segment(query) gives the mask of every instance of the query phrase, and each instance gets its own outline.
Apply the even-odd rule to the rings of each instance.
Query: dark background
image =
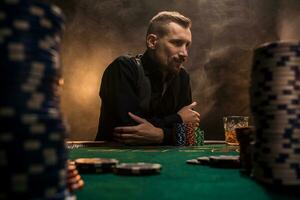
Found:
[[[300,40],[300,0],[150,0],[49,0],[61,7],[66,17],[66,21],[61,53],[63,68],[64,84],[62,88],[62,109],[71,128],[69,139],[76,140],[94,140],[98,124],[99,110],[101,103],[98,93],[102,74],[107,65],[115,58],[121,54],[137,54],[145,51],[145,36],[148,22],[157,12],[165,10],[173,10],[178,11],[192,19],[193,42],[190,53],[190,60],[184,65],[190,74],[194,100],[198,102],[196,109],[201,113],[201,127],[205,132],[205,139],[224,139],[222,117],[226,115],[251,115],[249,108],[249,85],[251,68],[252,52],[259,44],[280,40],[289,40],[293,39]]]

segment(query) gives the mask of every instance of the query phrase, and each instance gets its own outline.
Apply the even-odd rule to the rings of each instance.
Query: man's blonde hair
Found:
[[[163,35],[167,34],[168,29],[165,26],[171,22],[173,22],[185,28],[191,28],[192,23],[190,19],[184,16],[178,12],[172,11],[163,11],[161,12],[160,12],[156,15],[150,20],[147,32],[147,35],[151,34],[155,34],[161,36],[165,36]]]

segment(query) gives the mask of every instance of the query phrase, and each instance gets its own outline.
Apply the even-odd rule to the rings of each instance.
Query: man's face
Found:
[[[167,25],[168,32],[165,36],[157,37],[156,44],[154,50],[154,58],[167,72],[172,73],[178,73],[183,63],[187,60],[188,56],[188,49],[191,43],[191,32],[189,28],[185,28],[173,22],[172,22]]]

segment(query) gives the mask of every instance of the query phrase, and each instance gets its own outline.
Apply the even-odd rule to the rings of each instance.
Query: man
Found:
[[[166,144],[170,145],[174,144],[174,133],[173,128],[176,123],[193,123],[197,128],[200,120],[200,114],[192,109],[196,106],[196,102],[192,102],[189,74],[181,67],[188,57],[188,50],[191,43],[191,20],[177,12],[169,12],[165,11],[159,13],[151,19],[146,36],[146,43],[147,49],[144,54],[136,57],[122,56],[113,61],[107,68],[103,75],[100,92],[100,96],[102,100],[99,123],[98,132],[96,140],[112,140],[127,144]]]

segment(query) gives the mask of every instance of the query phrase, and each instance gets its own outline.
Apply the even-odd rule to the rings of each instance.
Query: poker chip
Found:
[[[210,160],[210,158],[206,156],[201,156],[203,157],[197,157],[198,162],[203,165],[208,165]]]
[[[252,144],[255,139],[255,128],[252,126],[248,126],[250,127],[235,128],[236,132],[237,139],[239,143],[239,147],[240,155],[239,159],[240,159],[241,170],[240,171],[244,174],[249,176],[251,174],[252,166],[252,147],[251,142]]]
[[[210,159],[209,162],[210,166],[222,168],[240,168],[240,161],[239,156],[231,156],[225,155],[222,155],[218,156],[210,156],[209,159]]]
[[[175,126],[175,145],[178,146],[185,146],[186,142],[186,124],[184,123],[177,123]]]
[[[204,145],[204,131],[202,130],[198,127],[195,131],[195,138],[196,136],[195,141],[195,145],[193,146],[200,146]]]
[[[117,165],[113,168],[113,172],[118,175],[132,175],[136,176],[147,175],[154,175],[160,173],[162,167],[160,164],[154,163],[148,163],[140,162],[138,163],[122,163]]]
[[[78,171],[74,161],[72,161],[68,160],[67,165],[67,182],[68,188],[72,193],[77,190],[82,189],[84,186],[84,182],[81,177]]]
[[[196,143],[195,130],[195,126],[191,123],[187,123],[185,127],[186,128],[185,132],[186,136],[186,142],[185,146],[192,146]]]
[[[190,160],[186,160],[187,165],[188,164],[197,165],[202,164],[196,159],[188,159]]]
[[[78,180],[78,181],[74,183],[69,185],[69,187],[70,191],[74,191],[82,189],[84,186],[84,181],[82,179]]]
[[[187,164],[200,165],[207,165],[212,167],[223,168],[240,168],[240,160],[239,156],[220,155],[216,156],[212,156],[206,157],[208,156],[202,156],[195,159],[191,159],[187,160],[186,161]]]
[[[119,162],[118,160],[109,158],[79,158],[75,160],[75,164],[80,174],[81,173],[102,173],[111,172],[113,167],[117,165]]]
[[[261,182],[274,185],[293,186],[300,186],[299,168],[300,152],[300,122],[299,124],[300,113],[300,42],[296,41],[279,41],[260,45],[254,52],[253,62],[251,76],[250,99],[251,110],[254,118],[255,130],[255,141],[252,145],[253,157],[253,164],[252,174],[254,178]]]

